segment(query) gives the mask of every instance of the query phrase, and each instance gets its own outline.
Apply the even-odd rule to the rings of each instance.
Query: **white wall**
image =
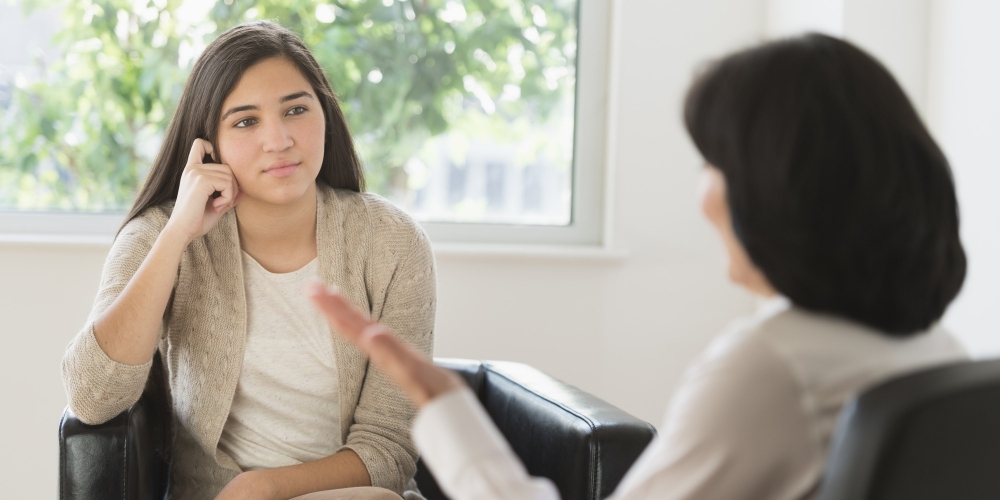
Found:
[[[792,36],[810,31],[814,31],[846,39],[862,47],[876,57],[891,71],[919,110],[923,112],[926,102],[926,85],[928,74],[928,64],[930,0],[766,0],[765,27],[765,36],[769,38]]]
[[[0,449],[7,451],[0,455],[0,483],[5,484],[2,496],[8,498],[53,498],[57,497],[58,421],[66,402],[62,387],[60,372],[61,353],[85,320],[95,293],[107,248],[0,245],[0,317],[3,346],[0,350],[0,401],[4,402],[0,416]]]
[[[1000,200],[996,193],[1000,187],[1000,118],[1000,67],[997,63],[1000,52],[1000,33],[996,23],[1000,16],[1000,3],[988,0],[939,0],[932,3],[930,32],[928,108],[932,130],[951,162],[960,202],[961,234],[969,261],[969,273],[963,289],[944,319],[976,356],[1000,356],[1000,324],[993,315],[1000,301]]]
[[[931,0],[845,0],[843,36],[847,39],[861,46],[883,62],[896,78],[920,112],[925,114],[928,97],[926,88],[929,69],[928,59]]]
[[[765,12],[764,27],[765,35],[769,38],[775,38],[798,35],[803,32],[813,31],[835,36],[843,36],[844,28],[845,0],[765,0]]]

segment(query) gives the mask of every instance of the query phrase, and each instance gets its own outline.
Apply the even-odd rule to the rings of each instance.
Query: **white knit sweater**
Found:
[[[174,442],[169,498],[212,499],[241,470],[230,457],[217,448],[229,411],[241,369],[246,336],[246,313],[238,232],[234,213],[230,211],[204,236],[192,242],[183,254],[174,291],[162,322],[159,349],[164,358],[172,398]],[[403,212],[376,195],[333,189],[321,184],[317,192],[317,241],[320,278],[328,285],[336,285],[357,306],[362,308],[429,357],[433,342],[435,299],[434,263],[428,239],[416,223]],[[134,404],[142,394],[152,362],[134,367],[116,362],[105,354],[94,337],[93,321],[115,301],[145,258],[168,219],[173,204],[151,208],[127,224],[116,238],[106,262],[97,298],[87,324],[67,348],[61,368],[71,409],[84,423],[104,423]],[[408,434],[415,409],[385,375],[369,365],[366,357],[336,334],[331,336],[338,367],[342,442],[362,459],[374,485],[396,491],[408,499],[419,498],[412,480],[417,454]]]

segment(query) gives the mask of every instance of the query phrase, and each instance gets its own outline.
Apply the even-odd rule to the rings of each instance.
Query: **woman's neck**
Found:
[[[263,267],[272,273],[284,273],[299,270],[317,256],[316,235],[316,216],[317,194],[315,183],[300,199],[293,203],[285,205],[273,205],[249,198],[244,199],[236,208],[240,243],[241,248]]]

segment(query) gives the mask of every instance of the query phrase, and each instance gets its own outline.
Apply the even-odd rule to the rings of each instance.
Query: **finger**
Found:
[[[242,199],[242,194],[239,190],[235,182],[233,184],[233,193],[236,193],[231,200],[228,200],[228,203],[221,204],[221,210],[227,211],[235,207],[240,199]],[[222,199],[221,192],[219,198]]]
[[[207,199],[207,203],[217,212],[228,207],[235,198],[237,193],[235,193],[235,183],[231,175],[221,172],[198,170],[196,182],[199,189]]]
[[[214,172],[223,173],[232,176],[232,171],[231,167],[227,164],[215,163],[205,163],[198,165],[198,169],[202,171],[210,171]]]
[[[188,157],[187,166],[203,164],[203,159],[205,155],[212,155],[214,158],[214,149],[211,143],[206,140],[198,138],[194,140]]]
[[[400,375],[404,377],[412,376],[416,368],[428,363],[423,356],[412,348],[404,343],[384,326],[379,323],[375,323],[363,330],[359,344],[369,355],[372,360],[383,369],[401,370]]]
[[[319,282],[313,282],[308,286],[307,293],[339,334],[362,349],[372,362],[400,387],[418,406],[422,406],[428,401],[446,392],[462,387],[462,382],[453,373],[435,366],[420,353],[403,342],[386,327],[372,320],[365,314],[356,308],[340,293],[332,291]]]
[[[230,204],[238,194],[239,190],[237,181],[230,171],[205,168],[201,165],[193,168],[188,174],[194,176],[194,181],[200,190],[202,190],[210,195],[213,206],[225,206]]]
[[[230,183],[230,190],[214,188],[210,196],[212,201],[212,205],[216,212],[234,207],[242,197],[238,182],[229,165],[223,164],[210,163],[196,166],[198,173],[211,173],[220,175]]]
[[[404,343],[383,326],[376,323],[364,330],[360,345],[362,349],[368,356],[371,362],[390,378],[397,385],[420,407],[440,392],[436,380],[440,380],[440,375],[434,372],[439,369],[434,366],[419,353]]]
[[[428,401],[464,385],[453,372],[433,365],[433,363],[411,347],[403,342],[382,325],[376,324],[366,329],[362,341],[362,347],[371,361],[402,389],[418,406],[422,406]]]
[[[330,290],[321,283],[315,282],[309,285],[307,292],[316,305],[335,329],[353,343],[360,344],[365,329],[374,323],[366,314],[355,308],[342,294]]]
[[[307,293],[337,332],[364,351],[374,363],[388,373],[398,383],[407,378],[398,364],[408,362],[409,357],[405,347],[381,325],[371,321],[366,315],[349,304],[341,294],[332,291],[319,282],[313,282],[308,286]]]
[[[235,189],[231,182],[224,187],[212,187],[213,191],[210,195],[210,200],[214,208],[217,212],[230,209],[236,196]]]

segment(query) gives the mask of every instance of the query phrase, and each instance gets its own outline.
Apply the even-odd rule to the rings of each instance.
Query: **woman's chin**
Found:
[[[730,265],[728,268],[728,274],[730,281],[752,294],[762,297],[770,297],[776,295],[775,291],[763,274],[755,268],[747,268],[743,266]]]
[[[755,293],[751,274],[742,266],[731,264],[729,264],[727,270],[729,279],[732,283],[753,293]]]
[[[309,193],[309,189],[300,189],[290,189],[272,190],[265,193],[257,194],[247,192],[247,197],[245,201],[250,201],[256,204],[278,206],[285,206],[294,205],[304,200]]]

